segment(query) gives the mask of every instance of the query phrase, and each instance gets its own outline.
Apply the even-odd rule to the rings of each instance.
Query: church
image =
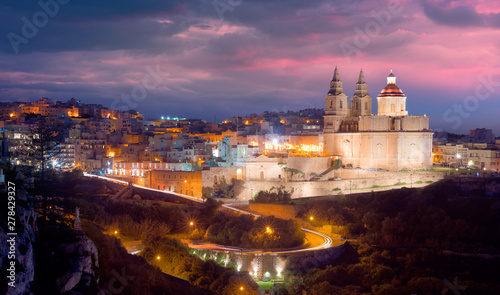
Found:
[[[372,114],[372,99],[368,93],[367,84],[361,69],[353,96],[349,99],[343,90],[337,66],[330,84],[330,89],[325,98],[324,131],[323,136],[324,154],[340,160],[347,167],[367,169],[382,169],[390,171],[432,169],[432,132],[429,128],[429,116],[409,116],[406,107],[406,97],[396,83],[396,76],[391,72],[387,78],[387,85],[380,93],[377,98],[377,115]]]

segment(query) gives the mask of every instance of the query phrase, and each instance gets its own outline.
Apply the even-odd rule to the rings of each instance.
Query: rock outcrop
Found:
[[[64,243],[59,246],[55,255],[57,260],[65,267],[65,274],[55,280],[60,294],[64,294],[71,291],[71,294],[78,294],[82,291],[85,291],[91,289],[96,289],[99,281],[99,276],[95,273],[99,266],[98,261],[98,252],[94,242],[82,231],[78,230],[74,232],[74,240],[70,243]]]
[[[29,293],[34,278],[35,270],[35,261],[33,244],[35,240],[35,236],[37,231],[36,222],[36,213],[32,205],[31,196],[23,189],[16,190],[16,236],[6,234],[12,231],[5,231],[4,227],[0,227],[0,237],[15,237],[15,244],[11,247],[6,238],[0,239],[0,267],[6,270],[13,260],[8,258],[13,254],[15,258],[15,288],[9,287],[4,283],[0,288],[0,293],[7,292],[5,293],[15,295]],[[7,290],[3,288],[8,288]]]

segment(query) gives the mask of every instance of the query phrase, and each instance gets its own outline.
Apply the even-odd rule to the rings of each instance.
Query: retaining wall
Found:
[[[261,190],[269,190],[274,187],[276,188],[282,186],[288,191],[293,191],[292,198],[298,198],[315,196],[336,195],[341,192],[345,194],[351,193],[368,192],[372,190],[384,190],[397,189],[403,187],[410,187],[410,181],[415,186],[425,186],[429,182],[436,182],[444,178],[444,173],[426,172],[415,172],[410,174],[409,172],[377,172],[373,174],[375,177],[356,179],[345,179],[334,181],[310,181],[292,182],[270,181],[265,182],[257,181],[246,181],[235,190],[235,197],[239,199],[243,199],[247,200]],[[351,174],[355,174],[356,170],[352,170]],[[404,183],[404,185],[395,185]]]

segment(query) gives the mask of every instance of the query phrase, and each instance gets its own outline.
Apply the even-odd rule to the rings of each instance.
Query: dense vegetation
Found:
[[[438,183],[419,190],[404,189],[362,195],[331,200],[322,200],[309,202],[306,207],[307,212],[312,212],[320,219],[329,223],[344,226],[346,235],[356,237],[364,243],[389,248],[402,248],[400,247],[438,249],[474,253],[500,253],[500,225],[500,215],[498,209],[498,200],[489,198],[467,198],[461,197],[458,190],[452,181]]]
[[[297,223],[291,220],[285,220],[277,218],[273,216],[259,218],[255,221],[253,216],[243,215],[235,217],[222,214],[218,214],[212,221],[205,234],[206,238],[213,243],[231,246],[258,249],[269,249],[286,248],[300,246],[304,240],[304,234]]]
[[[129,255],[118,239],[108,235],[103,234],[101,229],[93,223],[85,222],[84,227],[89,236],[96,245],[99,253],[99,271],[101,276],[99,284],[101,289],[115,295],[117,289],[120,294],[184,294],[191,295],[200,294],[214,294],[210,290],[194,287],[186,280],[180,279],[176,277],[165,274],[162,269],[139,256]],[[117,282],[117,273],[125,278]],[[109,294],[105,292],[102,294]]]
[[[187,248],[177,240],[164,237],[155,236],[151,236],[142,242],[146,248],[141,254],[151,265],[156,265],[164,272],[185,280],[190,282],[195,286],[215,292],[217,294],[233,295],[237,289],[239,292],[241,287],[246,290],[246,294],[256,294],[257,285],[246,272],[239,273],[235,269],[222,267],[213,260],[202,260],[198,256],[190,255]]]
[[[317,200],[308,202],[303,213],[304,219],[313,214],[318,221],[343,226],[346,237],[357,239],[354,243],[360,256],[359,261],[312,269],[306,273],[296,273],[295,276],[306,276],[301,286],[295,289],[293,293],[306,289],[309,294],[438,294],[453,294],[452,286],[464,294],[500,294],[500,281],[498,275],[500,271],[500,225],[499,200],[490,198],[465,198],[451,181],[443,181],[419,190],[404,189],[346,197],[330,200]]]
[[[291,196],[293,193],[293,189],[292,192],[285,191],[283,187],[280,187],[276,188],[274,187],[269,190],[268,191],[264,190],[259,191],[253,198],[250,202],[257,203],[286,203],[290,201],[291,200]]]

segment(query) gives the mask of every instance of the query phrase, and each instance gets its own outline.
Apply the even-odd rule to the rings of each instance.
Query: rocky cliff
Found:
[[[61,294],[97,294],[99,278],[96,272],[98,268],[98,252],[94,243],[79,226],[74,230],[58,227],[51,227],[46,230],[51,231],[51,235],[61,237],[55,242],[46,241],[40,245],[35,245],[35,241],[38,237],[38,230],[36,224],[37,213],[34,209],[33,198],[23,189],[17,187],[15,205],[15,223],[17,235],[7,235],[12,232],[7,225],[7,217],[2,215],[2,220],[0,224],[0,237],[5,237],[0,240],[0,268],[7,271],[7,276],[0,277],[0,294],[30,294],[52,290],[57,291]],[[46,259],[35,261],[35,247],[42,247],[36,251],[47,254]],[[37,276],[39,281],[35,283],[35,263],[37,263],[37,271],[51,272],[47,275]],[[9,269],[13,262],[12,274]]]
[[[85,293],[91,290],[96,290],[99,280],[99,278],[96,272],[98,268],[98,252],[96,247],[92,240],[83,232],[75,231],[74,234],[74,240],[68,243],[64,243],[59,246],[54,256],[54,261],[63,268],[63,275],[56,279],[56,283],[60,294],[64,294],[70,291],[73,294]]]
[[[0,227],[0,237],[7,237],[0,239],[0,265],[2,269],[9,269],[13,260],[14,262],[14,271],[15,275],[12,277],[12,281],[7,277],[7,283],[3,283],[6,278],[1,278],[2,285],[0,288],[0,293],[13,295],[29,293],[34,278],[35,270],[34,248],[33,245],[37,231],[36,222],[36,213],[33,206],[31,196],[23,189],[18,189],[16,192],[15,208],[16,236],[6,234],[10,232],[6,226],[7,217],[1,221],[6,223]],[[11,285],[7,285],[10,281]],[[10,270],[8,274],[10,277]]]

